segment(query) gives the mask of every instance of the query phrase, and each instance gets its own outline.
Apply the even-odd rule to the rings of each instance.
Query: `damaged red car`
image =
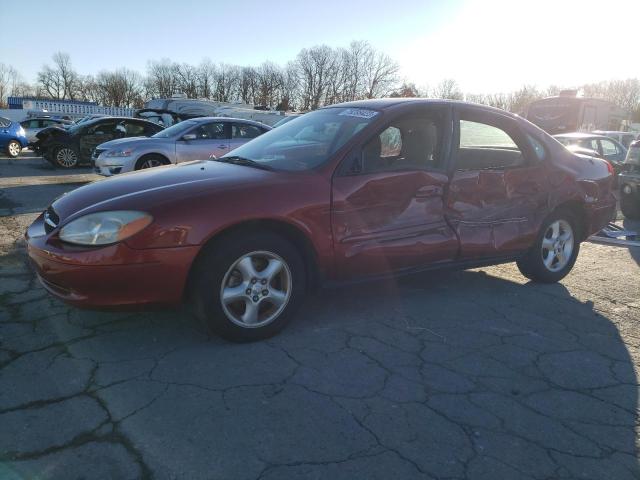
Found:
[[[583,240],[606,225],[615,210],[612,167],[606,160],[575,154],[526,120],[497,109],[460,102],[417,99],[383,99],[340,104],[308,113],[259,137],[220,158],[146,170],[93,183],[77,189],[57,199],[27,230],[28,253],[46,290],[65,301],[83,307],[126,307],[148,304],[178,304],[187,300],[218,334],[235,341],[257,340],[277,333],[292,318],[306,291],[321,284],[410,273],[442,267],[468,268],[515,261],[523,275],[537,282],[557,282],[570,272]]]

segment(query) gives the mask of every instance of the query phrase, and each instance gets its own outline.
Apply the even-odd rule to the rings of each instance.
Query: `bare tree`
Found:
[[[117,107],[141,107],[143,102],[142,99],[143,83],[140,76],[137,72],[125,69],[121,69],[111,72],[104,71],[99,73],[95,80],[95,85],[102,104]]]
[[[382,52],[376,52],[372,47],[365,54],[363,78],[365,82],[365,87],[364,96],[369,99],[388,95],[397,84],[397,77],[399,70],[399,65],[387,55]]]
[[[170,97],[177,92],[177,78],[175,69],[173,63],[168,59],[163,59],[159,61],[152,61],[148,63],[145,85],[146,96],[153,98],[166,98]]]
[[[302,103],[302,108],[306,110],[313,110],[319,107],[324,96],[328,85],[330,72],[334,67],[336,60],[336,52],[326,45],[321,45],[301,50],[297,57],[297,64],[301,90],[300,94]]]
[[[391,93],[389,97],[416,97],[420,96],[420,92],[414,83],[410,83],[404,82],[399,88]]]
[[[458,100],[462,100],[464,96],[457,82],[453,79],[444,79],[432,90],[431,94],[434,98],[447,99]]]
[[[19,82],[19,76],[17,72],[13,67],[0,63],[0,107],[5,108],[7,105],[7,97],[11,95],[17,95],[16,87]]]
[[[69,55],[61,52],[56,52],[52,58],[54,66],[44,65],[42,69],[38,74],[38,82],[48,96],[54,99],[75,99],[77,95],[78,85],[78,75],[72,67]]]

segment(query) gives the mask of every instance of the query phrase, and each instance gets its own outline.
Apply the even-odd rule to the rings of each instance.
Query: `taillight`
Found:
[[[603,159],[607,166],[608,171],[613,177],[615,174],[615,172],[612,163],[607,160]]]

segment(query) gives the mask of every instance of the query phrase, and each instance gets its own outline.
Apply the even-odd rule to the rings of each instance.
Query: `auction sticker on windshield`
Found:
[[[365,109],[348,108],[343,111],[339,115],[345,116],[349,116],[363,118],[368,118],[366,119],[372,118],[378,114],[379,112],[373,110]]]

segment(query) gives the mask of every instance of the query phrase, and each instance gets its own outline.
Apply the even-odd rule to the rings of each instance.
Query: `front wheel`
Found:
[[[164,157],[157,155],[147,155],[139,160],[136,165],[135,170],[147,169],[161,166],[168,165],[168,161]]]
[[[8,143],[6,151],[9,157],[13,158],[17,158],[21,152],[22,148],[21,144],[18,141],[12,140]]]
[[[640,193],[634,194],[632,187],[628,185],[624,185],[621,189],[620,207],[623,214],[627,218],[631,220],[636,220],[640,219]]]
[[[552,283],[557,282],[566,276],[572,269],[578,256],[580,245],[578,238],[579,233],[578,224],[573,214],[568,211],[560,211],[553,214],[546,219],[532,247],[525,256],[517,261],[517,265],[521,273],[526,277],[534,281],[544,283]]]
[[[72,168],[77,166],[79,161],[78,155],[74,149],[70,147],[60,147],[55,150],[54,157],[54,161],[57,166],[64,168]]]
[[[304,296],[305,288],[305,270],[302,258],[296,247],[287,240],[272,233],[247,234],[228,237],[207,249],[199,259],[195,269],[193,298],[197,316],[215,333],[229,340],[239,342],[253,341],[270,337],[282,330],[292,317]]]

